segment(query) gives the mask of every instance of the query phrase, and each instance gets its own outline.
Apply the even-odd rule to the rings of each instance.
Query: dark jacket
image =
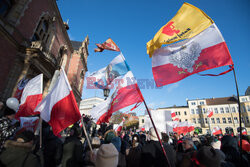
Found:
[[[84,162],[83,155],[83,146],[79,138],[75,136],[69,136],[71,137],[67,137],[64,143],[63,148],[62,166],[63,167],[82,167]]]
[[[133,167],[138,166],[140,165],[140,161],[141,155],[142,146],[140,144],[136,147],[132,148],[129,149],[129,153],[126,157],[126,166],[129,167]]]
[[[143,167],[168,167],[167,161],[165,157],[159,142],[157,141],[150,141],[149,143],[142,147],[141,157],[140,162],[140,166]],[[175,152],[170,145],[164,145],[164,148],[166,153],[171,167],[174,167],[175,165],[175,159],[176,155]]]
[[[32,152],[32,144],[28,143],[22,143],[15,141],[13,141],[7,140],[4,145],[5,149],[1,154],[0,157],[1,164],[0,166],[7,167],[40,167],[40,164],[38,156],[34,155]]]

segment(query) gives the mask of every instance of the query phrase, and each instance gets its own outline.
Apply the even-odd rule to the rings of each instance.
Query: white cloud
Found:
[[[169,86],[168,85],[167,92],[169,93],[173,91],[174,89],[178,88],[180,84],[178,83],[180,82],[172,84]]]

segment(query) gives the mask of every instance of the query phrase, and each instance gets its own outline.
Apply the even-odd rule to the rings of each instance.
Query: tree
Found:
[[[122,113],[119,111],[118,111],[114,113],[110,119],[110,123],[117,124],[118,124],[122,121],[123,117],[123,113]]]

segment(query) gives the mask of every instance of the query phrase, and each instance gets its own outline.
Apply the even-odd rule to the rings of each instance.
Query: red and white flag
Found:
[[[217,126],[213,128],[212,133],[213,135],[222,134],[221,128],[220,128]]]
[[[213,116],[213,110],[212,109],[208,109],[207,112],[207,117],[209,117],[209,118]]]
[[[219,30],[215,24],[213,24],[209,27],[196,36],[178,43],[169,45],[165,47],[159,49],[154,52],[152,59],[152,69],[154,77],[155,82],[158,87],[177,82],[193,74],[210,69],[228,65],[233,65],[233,62],[226,44]]]
[[[176,116],[176,113],[173,111],[171,111],[171,116],[172,118]]]
[[[114,129],[116,132],[121,132],[125,119],[123,117],[123,119],[119,125]]]
[[[106,49],[106,50],[117,51],[119,52],[120,50],[119,48],[114,42],[111,38],[109,38],[102,44],[97,44],[95,45],[99,48],[94,49],[95,52],[101,52]]]
[[[40,112],[34,112],[35,109],[38,104],[42,101],[43,83],[43,74],[41,74],[37,76],[30,80],[29,81],[26,85],[23,90],[20,104],[19,109],[15,116],[18,120],[19,117],[25,117],[33,115],[40,114]]]
[[[111,114],[121,109],[131,105],[136,104],[132,109],[135,109],[142,101],[143,103],[143,97],[135,79],[131,71],[128,71],[122,78],[122,84],[117,87],[112,96],[112,99],[108,113]]]
[[[37,107],[34,111],[39,111],[41,116],[43,120],[49,123],[49,124],[52,128],[53,132],[56,136],[64,129],[70,125],[80,120],[81,117],[73,92],[69,83],[66,75],[63,69],[61,69],[60,74],[56,83],[51,91],[42,101]]]
[[[88,113],[92,116],[90,117],[94,119],[93,120],[96,124],[100,124],[104,122],[108,122],[108,119],[106,118],[110,117],[108,115],[108,110],[110,105],[111,99],[111,97],[108,97],[106,100],[100,103],[89,111]]]
[[[29,131],[35,132],[39,122],[39,117],[20,117],[20,124],[21,130],[20,128],[19,133],[22,131],[28,130]]]
[[[122,82],[116,89],[112,96],[112,97],[107,98],[106,100],[90,110],[89,113],[93,119],[93,121],[97,123],[95,124],[100,124],[104,122],[108,122],[113,113],[121,109],[136,103],[136,105],[129,111],[131,111],[137,107],[142,101],[143,103],[143,97],[131,71],[128,72],[128,73],[123,76],[121,82]]]

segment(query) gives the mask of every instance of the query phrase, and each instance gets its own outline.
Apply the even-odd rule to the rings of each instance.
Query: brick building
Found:
[[[58,71],[60,68],[64,68],[76,98],[77,102],[80,102],[84,75],[87,70],[88,45],[89,41],[87,36],[83,42],[74,42],[70,41],[67,31],[69,28],[67,24],[63,22],[55,0],[19,0],[13,1],[5,0],[0,2],[0,51],[0,67],[1,71],[0,76],[0,100],[5,100],[9,97],[13,96],[16,90],[18,82],[24,78],[31,78],[41,73],[44,73],[44,97],[52,87],[54,82],[58,76]]]

